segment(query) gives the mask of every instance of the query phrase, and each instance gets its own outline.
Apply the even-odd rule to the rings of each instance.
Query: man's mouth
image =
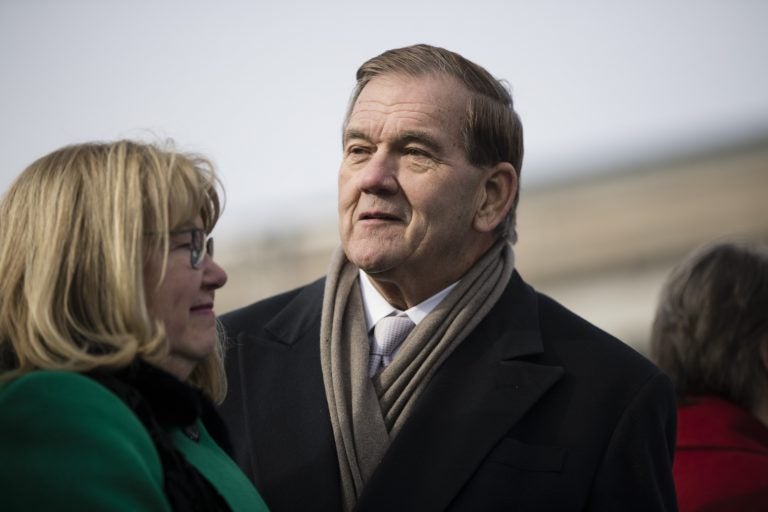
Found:
[[[377,211],[369,211],[361,213],[358,218],[363,221],[368,220],[398,221],[401,219],[397,216],[389,213]]]

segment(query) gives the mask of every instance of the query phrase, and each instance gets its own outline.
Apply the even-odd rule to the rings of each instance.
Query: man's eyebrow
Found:
[[[370,140],[368,136],[363,132],[359,130],[353,129],[346,129],[343,135],[343,143],[346,144],[349,140],[356,139],[368,141]]]

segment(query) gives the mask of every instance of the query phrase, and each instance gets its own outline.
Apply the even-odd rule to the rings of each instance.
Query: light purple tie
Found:
[[[415,325],[405,313],[401,313],[396,316],[388,316],[383,318],[377,322],[374,328],[374,341],[371,347],[371,351],[369,361],[369,376],[374,376],[381,368],[389,365],[392,360],[392,355],[407,336]]]

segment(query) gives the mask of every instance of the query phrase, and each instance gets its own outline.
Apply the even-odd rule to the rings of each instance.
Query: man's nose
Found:
[[[398,162],[394,155],[386,151],[380,150],[373,154],[360,174],[360,187],[363,191],[374,194],[393,194],[397,192],[399,186],[397,181],[398,169]]]

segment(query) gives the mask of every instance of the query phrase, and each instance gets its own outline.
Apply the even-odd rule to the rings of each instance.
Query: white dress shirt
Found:
[[[403,312],[389,304],[371,282],[367,274],[360,270],[359,275],[360,287],[368,334],[369,343],[373,343],[373,328],[379,320],[393,313],[397,314]],[[458,283],[457,281],[420,303],[410,308],[404,312],[414,324],[418,325],[450,292]],[[396,356],[402,345],[393,352],[392,357]]]

